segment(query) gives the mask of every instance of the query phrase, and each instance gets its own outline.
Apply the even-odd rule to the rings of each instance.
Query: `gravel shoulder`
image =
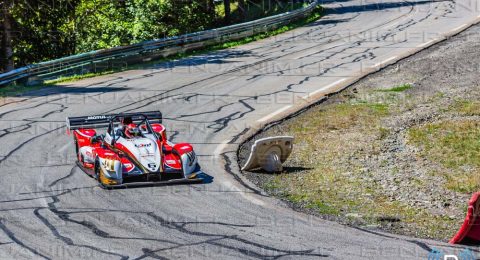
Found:
[[[447,241],[457,230],[464,218],[467,202],[473,192],[480,190],[480,56],[480,26],[475,26],[450,39],[438,44],[367,77],[340,93],[298,115],[266,129],[242,145],[239,150],[239,164],[243,166],[253,141],[263,137],[278,135],[293,135],[295,139],[294,150],[281,174],[266,174],[261,171],[243,172],[248,179],[271,195],[287,201],[294,209],[346,224],[374,230],[384,230],[399,234]]]

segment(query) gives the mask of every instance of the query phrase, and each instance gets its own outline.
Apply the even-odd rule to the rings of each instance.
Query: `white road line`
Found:
[[[231,140],[225,140],[219,145],[218,145],[214,151],[214,156],[218,157],[222,152],[225,147],[228,146],[228,142]]]
[[[326,90],[330,88],[335,86],[340,83],[347,80],[347,78],[343,78],[341,79],[336,81],[326,86],[312,92],[311,92],[307,95],[302,98],[306,99],[310,97],[318,93]]]
[[[266,205],[265,204],[265,202],[259,199],[255,198],[251,192],[246,191],[246,188],[242,187],[240,187],[240,188],[236,186],[229,181],[223,181],[224,189],[227,191],[233,191],[240,195],[244,198],[255,204],[262,206]]]
[[[423,43],[417,46],[417,48],[422,48],[429,45],[434,42],[434,40],[430,40],[430,41]]]
[[[377,67],[387,63],[392,60],[396,59],[397,57],[398,56],[395,56],[391,57],[379,63],[377,63],[373,66],[376,67]]]
[[[452,30],[455,31],[461,30],[467,27],[469,24],[465,23],[467,24],[464,24],[455,28],[455,29]]]
[[[284,107],[280,109],[279,109],[272,113],[256,121],[259,122],[263,122],[268,120],[285,111],[292,107],[292,105],[289,105]]]

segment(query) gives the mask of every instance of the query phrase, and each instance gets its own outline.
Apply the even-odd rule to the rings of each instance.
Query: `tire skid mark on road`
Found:
[[[383,35],[376,38],[376,41],[380,41],[389,37],[393,37],[398,33],[404,31],[410,27],[413,26],[430,18],[435,19],[446,16],[452,10],[446,10],[441,14],[437,16],[433,16],[433,11],[429,9],[429,12],[423,17],[417,20],[410,19],[406,23],[397,25],[395,28],[389,29],[387,33]],[[328,68],[324,70],[324,72],[314,76],[318,77],[323,75],[334,68],[338,68],[342,66],[347,64],[361,61],[361,60],[369,58],[371,60],[375,58],[375,55],[371,52],[376,49],[388,47],[393,46],[397,44],[406,42],[406,40],[402,40],[385,46],[370,47],[359,53],[354,53],[340,59],[344,59],[348,57],[353,57],[360,54],[361,55],[352,61],[353,62],[339,64],[332,68]],[[318,64],[332,58],[337,55],[342,54],[347,51],[351,49],[360,47],[362,43],[368,42],[364,39],[359,41],[353,42],[351,46],[348,46],[341,50],[335,52],[317,61],[301,65],[302,66],[297,67],[298,69],[313,65]],[[317,55],[336,48],[341,46],[344,44],[341,44],[327,49],[321,50],[312,55]],[[282,75],[285,71],[281,70],[276,72],[278,75]],[[409,13],[413,12],[413,3],[411,3],[411,8]],[[361,32],[365,32],[372,29],[368,29]],[[396,20],[404,16],[403,15],[394,20]],[[263,75],[258,75],[254,75],[254,77]],[[439,9],[438,5],[435,9]],[[451,5],[450,8],[454,8]],[[311,55],[307,55],[306,57]],[[384,24],[387,25],[388,23]]]
[[[91,87],[95,85],[110,83],[105,86],[112,86],[119,83],[125,83],[132,80],[151,77],[155,74],[161,73],[169,70],[167,69],[165,70],[160,70],[152,72],[131,78],[124,78],[120,76],[97,83],[91,84],[84,87],[86,88]],[[247,64],[230,70],[218,75],[214,75],[213,78],[237,71],[245,68],[254,66],[269,61],[273,58],[269,58],[264,60],[259,61],[252,64]],[[298,38],[304,35],[311,34],[311,31],[319,31],[326,28],[319,26],[318,27],[300,34],[298,35],[294,35],[286,39],[282,39],[281,41],[287,41],[296,38]],[[409,14],[413,11],[413,4],[412,2],[410,11],[406,14],[403,14],[397,17],[386,22],[384,25],[400,19]],[[198,83],[198,81],[181,86],[181,87],[167,91],[164,93],[180,89],[189,85]],[[79,91],[76,90],[63,92],[62,94],[74,93]],[[293,53],[288,53],[281,56],[273,57],[274,60],[282,57],[286,55],[290,55]],[[381,26],[375,26],[375,27],[367,29],[357,34],[365,32]],[[107,91],[95,94],[94,96],[103,94],[109,92]],[[307,48],[310,49],[320,46],[322,44],[320,44]],[[209,77],[201,80],[199,82],[211,79],[213,77]],[[305,51],[305,49],[294,51],[296,52]],[[282,45],[276,42],[276,46],[280,46]],[[138,102],[134,102],[128,105],[132,105]],[[260,48],[265,48],[265,46],[261,46]],[[0,114],[0,118],[4,115]],[[358,12],[357,16],[361,15]],[[120,107],[116,109],[123,108]],[[335,26],[337,25],[335,22]],[[146,99],[152,98],[150,97]],[[144,101],[145,99],[140,101]]]
[[[214,234],[188,230],[187,225],[209,225],[207,224],[233,227],[254,227],[254,225],[244,224],[233,224],[221,222],[175,222],[169,221],[159,216],[152,212],[124,211],[122,210],[98,209],[70,212],[59,209],[55,204],[61,202],[60,196],[71,193],[71,189],[60,194],[49,196],[53,201],[48,203],[48,207],[39,207],[34,209],[34,214],[52,233],[56,237],[64,243],[71,246],[83,247],[106,254],[120,256],[122,260],[130,257],[111,252],[89,245],[75,244],[72,239],[60,234],[56,227],[44,216],[40,214],[40,210],[48,210],[64,221],[80,225],[90,230],[95,235],[105,239],[122,239],[160,242],[174,245],[174,246],[153,250],[155,249],[142,248],[143,255],[137,259],[141,259],[147,256],[152,256],[151,253],[159,252],[187,246],[196,245],[207,244],[235,251],[247,256],[262,259],[274,259],[285,256],[307,256],[328,257],[324,254],[314,253],[315,249],[303,250],[285,250],[269,246],[243,239],[236,235],[231,236],[218,234]],[[150,238],[122,237],[113,236],[106,232],[100,229],[94,224],[88,221],[78,221],[71,218],[70,215],[84,212],[88,213],[95,212],[113,212],[143,214],[149,216],[163,227],[176,230],[183,233],[200,237],[212,237],[217,238],[194,243],[178,243],[166,240]],[[247,247],[250,246],[257,248],[262,252],[266,250],[277,253],[275,256],[258,253],[250,249],[248,249],[217,242],[221,240],[231,240]],[[19,239],[14,241],[23,244]],[[11,232],[7,234],[14,235]]]
[[[174,91],[180,90],[186,87],[190,86],[209,80],[220,77],[223,77],[231,73],[232,73],[244,70],[248,68],[254,67],[261,64],[273,61],[288,55],[291,55],[292,53],[288,53],[282,55],[268,58],[248,64],[242,65],[219,74],[216,74],[209,77],[185,84],[181,86],[171,89],[167,90],[163,93],[155,95],[135,101],[125,105],[109,110],[104,113],[110,112],[138,104],[138,103],[154,99],[150,103],[146,103],[149,105],[159,100],[164,99],[161,97],[157,100],[159,96],[170,93]],[[308,49],[313,49],[323,45],[323,43],[317,43],[319,44],[310,47],[301,49],[293,52],[293,53],[302,52]],[[403,14],[388,21],[385,23],[389,23],[396,20],[401,18],[411,13],[413,9],[412,7],[408,14]],[[132,111],[146,106],[148,105],[137,106],[137,107],[126,110],[125,112]],[[125,80],[134,80],[138,78],[142,78],[146,75],[150,75],[153,73],[148,73],[136,78],[130,78]],[[378,26],[364,30],[363,32],[379,27]],[[279,92],[272,93],[269,95],[279,93]],[[292,36],[293,39],[296,36]],[[287,88],[291,90],[291,87]]]
[[[40,210],[44,210],[38,208],[34,210],[34,214],[52,233],[55,237],[63,242],[68,245],[77,247],[86,248],[105,254],[109,255],[118,256],[121,258],[119,259],[125,260],[129,258],[128,256],[123,255],[116,253],[107,251],[90,245],[76,244],[72,239],[65,236],[61,235],[54,225],[49,222],[47,218],[40,214]]]
[[[246,250],[239,247],[234,247],[220,243],[219,241],[232,240],[241,241],[241,239],[236,237],[228,236],[224,236],[226,237],[207,242],[216,246],[220,246],[231,250],[240,252],[245,255],[260,258],[267,257],[271,257],[269,256],[262,255],[257,253],[250,250]],[[221,119],[215,120],[215,123],[221,127],[218,131],[222,130],[225,126],[229,122],[236,119],[235,116],[243,116],[247,113],[254,111],[253,107],[249,106],[246,100],[254,100],[258,98],[258,97],[251,97],[247,99],[243,99],[241,103],[245,107],[251,111],[249,111],[240,114],[230,115]],[[100,237],[108,239],[114,239],[114,237],[102,237],[109,233],[103,233],[94,226],[87,224],[89,223],[81,222],[76,224],[78,224],[86,227],[92,231],[95,235],[99,235]],[[58,196],[63,195],[56,195],[51,198],[55,201],[51,203],[54,205],[49,205],[49,210],[55,209],[58,214],[53,213],[60,218],[65,217],[64,212],[68,217],[68,212],[58,210],[54,203],[60,202]],[[287,250],[282,251],[286,254],[280,255],[276,255],[274,258],[291,255],[298,255],[307,254],[313,252],[312,250],[296,251],[293,253]],[[226,163],[225,166],[226,171],[236,178],[236,175],[232,173],[231,164],[232,163],[230,159],[225,152],[222,156]],[[359,57],[355,57],[355,59],[368,59],[372,57],[367,51],[362,53],[358,53]],[[158,73],[162,73],[162,71],[157,71],[157,72],[146,74],[137,78],[141,78],[150,77],[154,74]],[[173,228],[182,230],[186,227],[179,224],[180,226],[173,225]],[[266,248],[262,245],[255,242],[255,247],[262,248]],[[281,252],[275,248],[271,248],[267,250],[279,252]],[[144,252],[153,252],[155,251],[144,248]],[[286,86],[288,91],[292,89],[293,85]],[[224,235],[207,234],[207,236],[222,236]],[[39,210],[35,211],[41,216],[46,219],[46,218],[39,213]],[[101,93],[95,95],[101,95],[108,92],[108,91]],[[190,231],[187,230],[185,233],[191,235]],[[286,48],[284,48],[279,52],[285,52]],[[309,79],[307,78],[299,82],[304,82]],[[193,232],[199,235],[203,235],[198,232]],[[118,80],[122,78],[120,77],[112,80]],[[4,159],[10,155],[0,160],[0,164]],[[320,254],[316,256],[327,256]],[[126,79],[125,82],[130,80],[134,79]],[[118,83],[116,82],[110,84],[113,85]],[[246,241],[245,244],[247,244],[251,241]],[[175,133],[171,136],[175,136],[177,133]],[[241,183],[241,180],[236,180]],[[249,186],[244,184],[247,188]],[[284,91],[283,89],[278,92]],[[66,218],[70,221],[69,217]],[[272,95],[270,94],[264,94],[267,95]],[[61,179],[66,177],[62,177]],[[138,101],[134,102],[137,103]],[[54,200],[57,199],[58,201]],[[132,105],[134,104],[129,104]],[[184,115],[187,116],[189,115]],[[27,126],[30,127],[32,126]],[[31,140],[26,140],[29,141]],[[52,226],[54,229],[53,225]]]
[[[244,129],[240,132],[234,136],[232,138],[230,141],[228,141],[229,144],[233,144],[242,136],[247,133],[250,129],[249,127],[248,127]]]
[[[41,103],[39,103],[35,105],[27,107],[20,108],[14,109],[1,113],[0,114],[0,119],[4,117],[5,115],[16,112],[23,111],[28,110],[26,111],[36,108],[38,108],[44,105],[49,105],[56,101],[58,101],[67,97],[62,97],[60,98],[56,98],[56,99]]]
[[[400,19],[405,17],[413,12],[413,5],[412,5],[408,13],[404,14],[401,15],[393,19],[392,19],[381,25],[377,25],[373,27],[363,30],[353,35],[351,35],[343,37],[329,41],[326,42],[328,43],[332,43],[330,42],[338,41],[350,38],[354,36],[360,36],[364,33],[369,31],[389,24],[390,23],[395,22]],[[298,68],[301,68],[319,63],[327,60],[332,57],[345,51],[352,48],[353,47],[347,47],[346,49],[339,51],[335,53],[329,57],[321,60],[299,66]],[[337,48],[342,46],[346,43],[341,43],[341,44],[325,49],[323,49],[317,52],[296,58],[298,59],[302,59],[308,57],[312,55],[315,55],[327,52],[329,50]],[[320,46],[326,43],[323,43],[323,42],[318,45],[313,46],[306,49],[312,49],[319,46]],[[269,75],[267,74],[258,74],[256,75],[251,76],[254,77],[259,77],[265,75]],[[323,38],[327,38],[335,36],[336,34],[332,35]],[[277,72],[281,74],[284,72],[281,70]],[[319,35],[322,36],[324,35]],[[303,51],[305,50],[304,48]]]
[[[28,123],[21,125],[13,126],[6,128],[0,130],[1,131],[3,131],[4,132],[0,134],[0,138],[1,138],[9,134],[21,132],[29,129],[32,127],[32,123]],[[10,131],[13,129],[15,129],[14,131]],[[19,128],[21,128],[20,129],[16,129]],[[22,128],[19,127],[24,127]]]
[[[150,241],[171,244],[179,244],[174,242],[166,240],[153,238],[135,237],[125,237],[113,236],[106,232],[100,229],[94,224],[88,221],[79,221],[75,220],[70,217],[71,212],[60,210],[55,204],[62,201],[58,198],[62,195],[71,193],[71,190],[69,190],[64,193],[58,195],[54,195],[50,196],[52,202],[48,203],[48,210],[57,216],[61,220],[82,226],[88,229],[96,236],[106,239],[133,240],[146,241]],[[43,222],[51,231],[53,235],[60,239],[68,245],[70,241],[74,242],[69,238],[61,236],[59,232],[55,226],[47,221],[48,222]],[[107,253],[111,255],[121,256],[121,259],[128,259],[128,256],[106,251],[99,248],[88,245],[85,246],[91,249],[103,253]],[[109,211],[107,208],[103,211]]]
[[[286,54],[269,58],[250,64],[243,65],[229,70],[223,73],[214,75],[200,80],[189,83],[153,96],[112,109],[106,112],[111,112],[123,108],[148,100],[153,100],[145,104],[129,109],[123,112],[131,111],[148,106],[163,99],[168,98],[161,96],[168,93],[208,80],[246,69],[247,68],[256,66],[256,65],[275,60],[287,55],[291,55],[293,53],[288,53]],[[224,129],[228,126],[229,122],[243,117],[246,114],[256,110],[245,102],[245,101],[253,98],[248,98],[237,101],[249,109],[249,111],[241,113],[232,113],[213,121],[213,124],[206,127],[214,129],[214,134]],[[310,77],[306,77],[297,84],[291,84],[287,86],[286,90],[289,91],[296,85],[300,85],[309,80]],[[257,96],[252,99],[256,99],[261,96],[270,96],[284,91],[283,89],[272,93]],[[404,14],[389,21],[394,21],[406,15]],[[307,48],[308,49],[316,48],[322,44],[320,44]],[[320,76],[326,73],[333,68],[325,70]],[[347,62],[335,67],[339,67],[348,64]],[[136,79],[134,78],[128,78],[124,81]],[[141,75],[142,78],[146,75],[152,75],[150,74]],[[305,49],[304,49],[295,52],[305,51]],[[224,107],[232,104],[228,104],[223,106]],[[414,9],[412,7],[409,13]],[[356,62],[359,60],[355,60],[351,62]],[[208,115],[208,112],[203,113]],[[211,112],[217,112],[216,110]],[[178,94],[173,96],[178,96]],[[370,30],[368,29],[364,31]]]
[[[58,183],[72,176],[73,176],[73,175],[77,169],[79,169],[76,165],[72,167],[69,173],[65,176],[55,180],[48,185],[49,189],[50,188],[54,186]]]
[[[224,152],[220,154],[224,161],[224,170],[230,175],[237,181],[244,186],[244,187],[257,195],[265,197],[267,197],[269,196],[264,194],[254,187],[253,187],[248,184],[236,174],[233,173],[232,166],[232,161],[229,157],[228,155],[229,153],[231,154],[234,152]]]
[[[27,144],[32,141],[40,137],[44,136],[60,129],[65,128],[65,126],[61,126],[63,127],[58,127],[41,134],[40,134],[28,139],[25,141],[21,143],[13,149],[11,150],[5,155],[0,160],[0,165],[6,160],[14,153]]]
[[[0,229],[16,244],[23,248],[32,253],[36,256],[41,257],[41,258],[50,260],[51,258],[48,257],[42,254],[35,249],[27,245],[22,241],[17,238],[15,234],[11,230],[7,228],[3,222],[3,220],[4,219],[0,218]]]
[[[183,233],[190,235],[202,237],[213,237],[224,238],[228,240],[233,240],[240,243],[245,245],[252,246],[261,250],[267,250],[280,253],[284,253],[276,256],[271,256],[258,253],[248,249],[243,249],[237,246],[231,246],[219,243],[206,242],[210,244],[239,252],[247,256],[253,257],[261,259],[266,259],[270,258],[274,259],[279,257],[288,256],[293,256],[298,255],[309,256],[328,257],[328,255],[316,253],[313,253],[314,249],[304,250],[286,250],[273,247],[254,242],[241,238],[236,235],[232,236],[215,234],[207,233],[196,231],[192,231],[187,229],[181,225],[174,223],[168,221],[152,212],[146,214],[151,217],[158,222],[166,224],[167,227],[171,228]]]

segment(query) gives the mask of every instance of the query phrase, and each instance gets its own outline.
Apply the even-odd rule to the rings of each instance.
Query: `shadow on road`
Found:
[[[143,64],[131,63],[127,60],[117,62],[114,64],[98,64],[97,68],[102,70],[88,71],[94,73],[98,73],[106,71],[114,71],[115,73],[104,76],[100,81],[82,86],[74,86],[77,84],[65,82],[58,85],[35,86],[29,87],[22,87],[21,91],[17,88],[1,93],[0,96],[7,97],[12,97],[16,96],[25,97],[38,97],[62,94],[100,94],[112,92],[117,92],[131,90],[127,86],[128,82],[148,78],[167,71],[190,72],[194,70],[201,72],[218,70],[225,71],[225,64],[235,64],[239,62],[231,59],[251,57],[253,52],[249,50],[226,49],[224,50],[218,50],[179,59],[174,59],[167,61],[157,59]],[[143,70],[146,72],[140,75],[136,74],[131,76],[124,76],[120,73],[133,70]],[[227,70],[236,69],[240,69],[244,66],[232,66],[232,68]],[[73,70],[72,75],[77,74]]]
[[[363,5],[345,6],[335,8],[331,8],[325,9],[325,14],[336,14],[357,13],[364,12],[379,11],[404,7],[409,6],[423,5],[440,2],[444,1],[435,1],[427,0],[429,1],[403,2],[397,2],[375,3]]]

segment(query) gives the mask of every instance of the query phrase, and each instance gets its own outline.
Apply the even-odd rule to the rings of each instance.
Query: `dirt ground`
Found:
[[[256,139],[268,136],[291,135],[295,137],[294,150],[281,174],[268,174],[261,171],[243,172],[251,181],[271,195],[284,199],[295,209],[350,225],[371,229],[379,229],[401,234],[447,241],[458,229],[465,215],[467,202],[473,192],[480,190],[480,26],[475,26],[452,38],[431,47],[407,59],[401,61],[363,79],[337,95],[295,117],[286,120],[265,130],[241,146],[239,153],[239,164],[244,165],[250,147]]]

